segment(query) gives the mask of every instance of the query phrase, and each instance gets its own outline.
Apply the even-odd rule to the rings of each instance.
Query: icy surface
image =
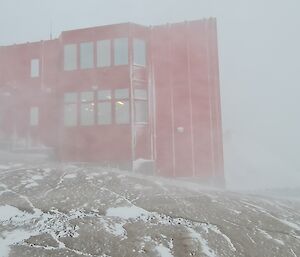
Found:
[[[158,253],[160,257],[173,257],[173,256],[170,251],[170,249],[166,247],[161,244],[157,246],[156,245],[155,249]]]
[[[10,163],[6,169],[0,170],[0,257],[43,256],[104,256],[127,256],[134,257],[147,256],[170,257],[175,256],[231,257],[258,256],[262,257],[277,256],[293,257],[300,256],[300,202],[294,201],[229,192],[206,188],[192,181],[173,180],[149,176],[112,169],[72,164],[63,164],[47,163],[35,165]]]
[[[148,216],[149,214],[148,212],[143,209],[136,206],[129,206],[131,207],[126,206],[125,207],[121,207],[109,208],[106,213],[107,216],[120,217],[118,218],[128,219],[132,219],[137,218],[141,216]]]

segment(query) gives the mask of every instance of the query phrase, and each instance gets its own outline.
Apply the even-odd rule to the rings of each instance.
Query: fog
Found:
[[[299,257],[300,205],[300,114],[300,33],[300,2],[296,0],[96,0],[0,0],[0,47],[29,42],[41,43],[0,49],[0,91],[0,257],[39,256],[72,256],[129,257],[152,256],[162,257],[205,256],[276,256]],[[214,19],[191,23],[182,23],[172,31],[173,23],[197,20],[216,16],[217,21],[225,184],[223,174],[218,106],[218,75],[215,68]],[[65,31],[120,23],[112,27],[60,34]],[[157,30],[125,24],[130,22],[147,26],[167,24]],[[122,79],[127,80],[124,87],[117,85]],[[190,28],[199,30],[199,35],[193,35]],[[174,123],[174,109],[179,113]],[[135,75],[140,81],[134,84]],[[159,154],[165,162],[159,162]],[[152,47],[147,53],[147,44]]]
[[[296,0],[241,1],[237,0],[223,1],[210,0],[160,1],[141,0],[81,1],[40,1],[36,0],[20,1],[12,0],[8,1],[0,0],[0,45],[5,45],[49,39],[50,35],[54,38],[58,37],[62,31],[80,28],[127,22],[133,22],[146,25],[160,24],[211,17],[216,17],[218,22],[220,81],[222,108],[225,166],[225,172],[229,188],[247,189],[252,188],[264,188],[300,186],[300,160],[299,156],[300,136],[299,102],[300,92],[299,62],[300,56],[300,37],[298,31],[300,25],[299,4]]]

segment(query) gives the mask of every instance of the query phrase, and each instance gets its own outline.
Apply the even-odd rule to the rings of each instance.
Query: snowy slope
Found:
[[[233,256],[279,256],[290,257],[300,256],[300,206],[299,202],[202,188],[196,183],[145,176],[112,169],[71,164],[24,164],[4,163],[0,167],[0,256],[111,256],[115,257],[154,256],[168,257],[175,256],[202,256],[206,257]]]

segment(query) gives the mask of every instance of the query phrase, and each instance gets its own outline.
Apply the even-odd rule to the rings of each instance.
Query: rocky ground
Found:
[[[196,183],[141,175],[115,169],[87,166],[80,164],[61,164],[42,161],[35,163],[2,162],[0,166],[0,256],[12,256],[16,257],[27,256],[75,256],[110,256],[114,257],[157,256],[167,257],[176,256],[195,256],[220,257],[224,256],[291,257],[300,256],[300,202],[217,190],[204,188]]]

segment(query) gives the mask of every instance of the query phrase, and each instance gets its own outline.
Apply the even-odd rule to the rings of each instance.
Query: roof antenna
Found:
[[[50,22],[50,40],[52,40],[52,19]]]

